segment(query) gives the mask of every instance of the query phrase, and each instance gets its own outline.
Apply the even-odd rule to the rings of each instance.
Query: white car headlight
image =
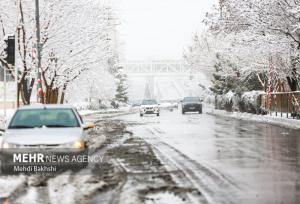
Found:
[[[83,149],[85,148],[85,142],[81,140],[79,140],[69,143],[65,144],[64,146],[68,148]]]
[[[3,149],[16,148],[20,147],[20,145],[13,144],[11,143],[4,142],[3,141],[2,146]]]

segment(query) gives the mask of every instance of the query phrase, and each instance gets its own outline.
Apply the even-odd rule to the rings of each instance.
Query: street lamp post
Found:
[[[42,45],[40,41],[40,29],[39,12],[39,0],[35,0],[36,12],[35,11],[36,17],[36,36],[37,60],[37,102],[42,103],[44,103],[43,96],[42,84],[41,75],[41,53]]]
[[[15,108],[19,108],[20,104],[19,99],[19,91],[18,76],[19,72],[18,71],[18,53],[18,43],[19,36],[18,31],[20,27],[19,27],[20,25],[19,16],[20,0],[18,0],[17,3],[17,18],[15,34],[15,65],[14,69],[15,77],[15,81],[16,95]]]

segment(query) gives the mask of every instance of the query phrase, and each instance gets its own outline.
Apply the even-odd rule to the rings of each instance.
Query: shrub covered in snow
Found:
[[[229,91],[229,92],[223,95],[216,95],[215,98],[215,107],[218,109],[222,109],[228,111],[235,111],[252,113],[259,114],[266,114],[266,111],[261,108],[260,99],[261,94],[266,93],[262,91],[254,91],[246,92],[239,96],[239,94],[236,94],[231,91]]]
[[[255,113],[259,113],[260,111],[260,95],[264,93],[263,91],[251,91],[249,92],[245,92],[241,97],[239,104],[239,110],[242,112]]]
[[[218,109],[224,109],[228,111],[236,111],[238,106],[238,96],[234,93],[231,91],[229,91],[229,92],[223,95],[216,95],[215,98],[215,107]]]

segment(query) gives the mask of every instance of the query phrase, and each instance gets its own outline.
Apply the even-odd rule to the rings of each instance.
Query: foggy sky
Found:
[[[117,0],[117,7],[120,17],[121,25],[119,26],[120,34],[120,40],[122,44],[121,49],[125,58],[129,60],[154,59],[178,59],[182,58],[183,50],[191,40],[193,33],[200,31],[204,28],[202,21],[207,11],[209,11],[216,0]]]

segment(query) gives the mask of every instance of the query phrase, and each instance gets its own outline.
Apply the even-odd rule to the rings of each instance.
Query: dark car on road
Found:
[[[200,115],[202,112],[202,102],[199,97],[185,97],[182,101],[182,114],[185,114],[187,112],[198,112]]]

